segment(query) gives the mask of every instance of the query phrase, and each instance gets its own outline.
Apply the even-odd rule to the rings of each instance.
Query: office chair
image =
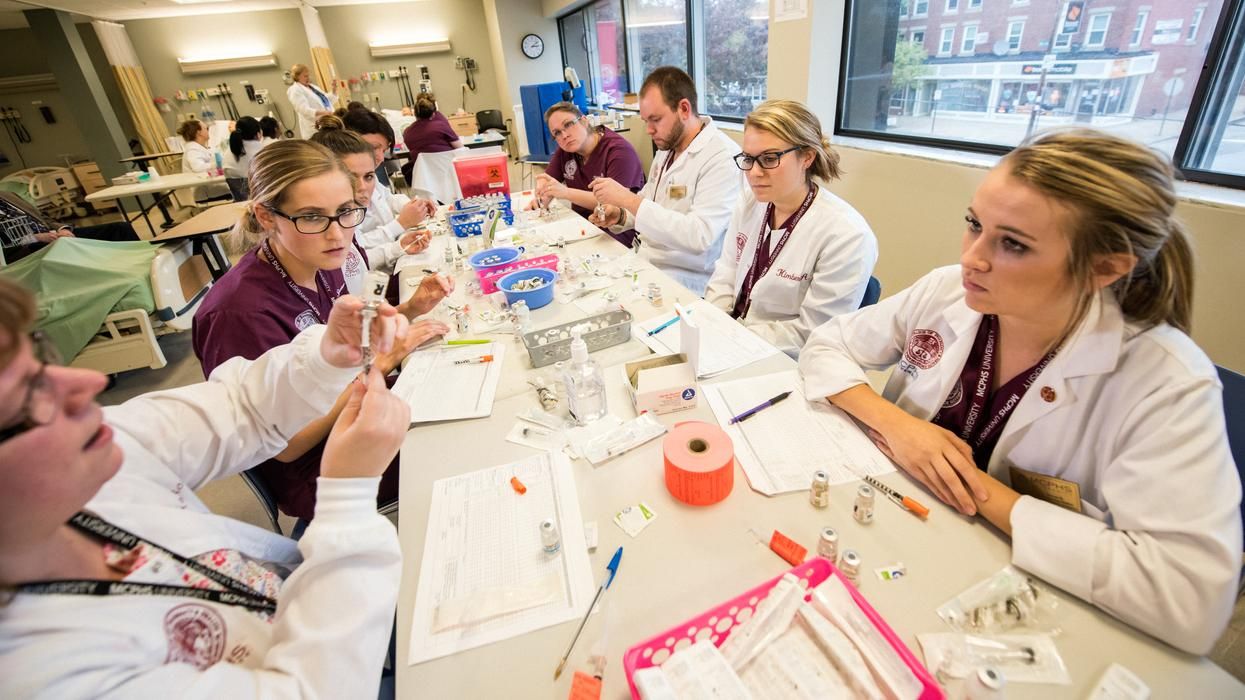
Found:
[[[506,151],[510,153],[510,132],[507,127],[501,111],[499,110],[482,110],[475,113],[479,132],[494,131],[505,137]]]
[[[861,303],[860,308],[862,308],[876,304],[880,300],[881,288],[880,282],[876,277],[871,276]]]
[[[1245,376],[1216,365],[1223,388],[1223,404],[1227,436],[1231,453],[1241,479],[1245,483],[1245,420]],[[1241,507],[1242,519],[1245,523],[1245,500]]]

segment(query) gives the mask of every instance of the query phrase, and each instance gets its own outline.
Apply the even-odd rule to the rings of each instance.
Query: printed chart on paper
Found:
[[[441,347],[411,353],[410,358],[392,389],[393,393],[407,402],[411,409],[411,423],[464,419],[488,416],[491,412],[504,361],[505,348],[503,344],[494,342],[490,344]],[[494,360],[486,363],[454,364],[458,361],[469,360],[491,354]]]
[[[584,538],[582,519],[569,459],[563,454],[548,453],[515,462],[443,479],[432,483],[432,496],[411,629],[408,663],[412,665],[582,617],[595,590]],[[555,555],[544,552],[538,524],[546,518],[553,518],[561,534],[561,547]],[[526,486],[526,494],[519,495],[510,484],[515,476]]]
[[[736,457],[754,489],[768,496],[809,489],[814,471],[825,470],[832,485],[858,480],[863,475],[876,476],[894,471],[895,467],[845,413],[823,401],[809,403],[803,393],[802,382],[796,370],[706,385],[704,394],[718,421],[733,441]],[[790,398],[760,411],[741,423],[726,425],[730,419],[786,390],[792,390]]]

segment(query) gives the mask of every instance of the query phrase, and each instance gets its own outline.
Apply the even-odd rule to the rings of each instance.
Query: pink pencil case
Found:
[[[513,271],[535,268],[544,268],[557,272],[559,261],[558,255],[549,254],[543,256],[517,261],[503,266],[481,270],[477,272],[483,294],[491,294],[499,290],[495,284],[500,278]]]
[[[677,649],[681,649],[701,639],[709,638],[718,648],[742,620],[749,619],[758,605],[782,577],[784,573],[668,630],[630,648],[624,653],[623,662],[631,697],[636,700],[640,697],[633,680],[634,673],[639,669],[660,665]],[[910,669],[922,685],[920,700],[943,700],[946,696],[927,670],[863,596],[849,581],[843,579],[855,602]],[[785,572],[806,580],[806,589],[812,589],[832,575],[843,577],[827,559],[815,557]]]

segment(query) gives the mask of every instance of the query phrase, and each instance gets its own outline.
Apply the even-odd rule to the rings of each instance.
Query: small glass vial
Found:
[[[838,563],[838,569],[843,576],[854,585],[858,585],[861,563],[861,559],[855,550],[848,549],[843,551],[842,556]]]
[[[525,300],[517,300],[511,306],[511,311],[513,322],[513,328],[516,341],[522,343],[524,334],[531,330],[531,320],[530,311]]]
[[[810,503],[815,507],[821,509],[828,507],[829,503],[829,489],[828,474],[824,471],[819,470],[814,472],[812,482],[810,488]]]
[[[863,484],[859,486],[853,508],[853,516],[858,523],[865,524],[873,523],[874,515],[875,493],[872,487],[866,484]]]
[[[833,562],[837,561],[838,555],[838,544],[839,540],[837,531],[830,527],[826,527],[821,530],[818,542],[817,549],[818,555],[827,559]]]
[[[444,257],[445,269],[447,273],[453,271],[455,266],[455,244],[451,241],[447,241],[444,252]]]
[[[546,519],[541,522],[539,526],[543,550],[550,555],[558,552],[561,544],[560,539],[560,534],[556,525],[552,519]]]
[[[659,308],[663,306],[664,304],[661,287],[656,283],[650,283],[647,288],[647,295],[652,305]]]
[[[460,336],[466,336],[471,333],[470,314],[470,307],[465,305],[460,311],[456,312],[455,317],[457,331]]]
[[[991,666],[982,666],[971,673],[964,683],[964,696],[966,700],[1002,700],[1005,696],[1006,679],[1001,672]]]

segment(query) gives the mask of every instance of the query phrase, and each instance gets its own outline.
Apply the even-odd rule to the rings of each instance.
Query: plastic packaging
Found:
[[[928,664],[939,680],[945,684],[970,677],[979,669],[986,666],[999,670],[1011,683],[1027,683],[1070,684],[1070,675],[1053,639],[1048,635],[1041,634],[1025,635],[977,635],[958,633],[934,633],[917,635]]]
[[[666,432],[666,427],[660,423],[650,414],[643,414],[585,442],[582,448],[582,453],[592,464],[596,465],[622,454],[662,435]]]
[[[1055,615],[1058,604],[1056,598],[1042,590],[1027,576],[1012,566],[1008,566],[986,579],[972,586],[937,609],[938,615],[957,631],[987,634],[1003,632],[1019,626],[1052,634],[1058,632]]]

